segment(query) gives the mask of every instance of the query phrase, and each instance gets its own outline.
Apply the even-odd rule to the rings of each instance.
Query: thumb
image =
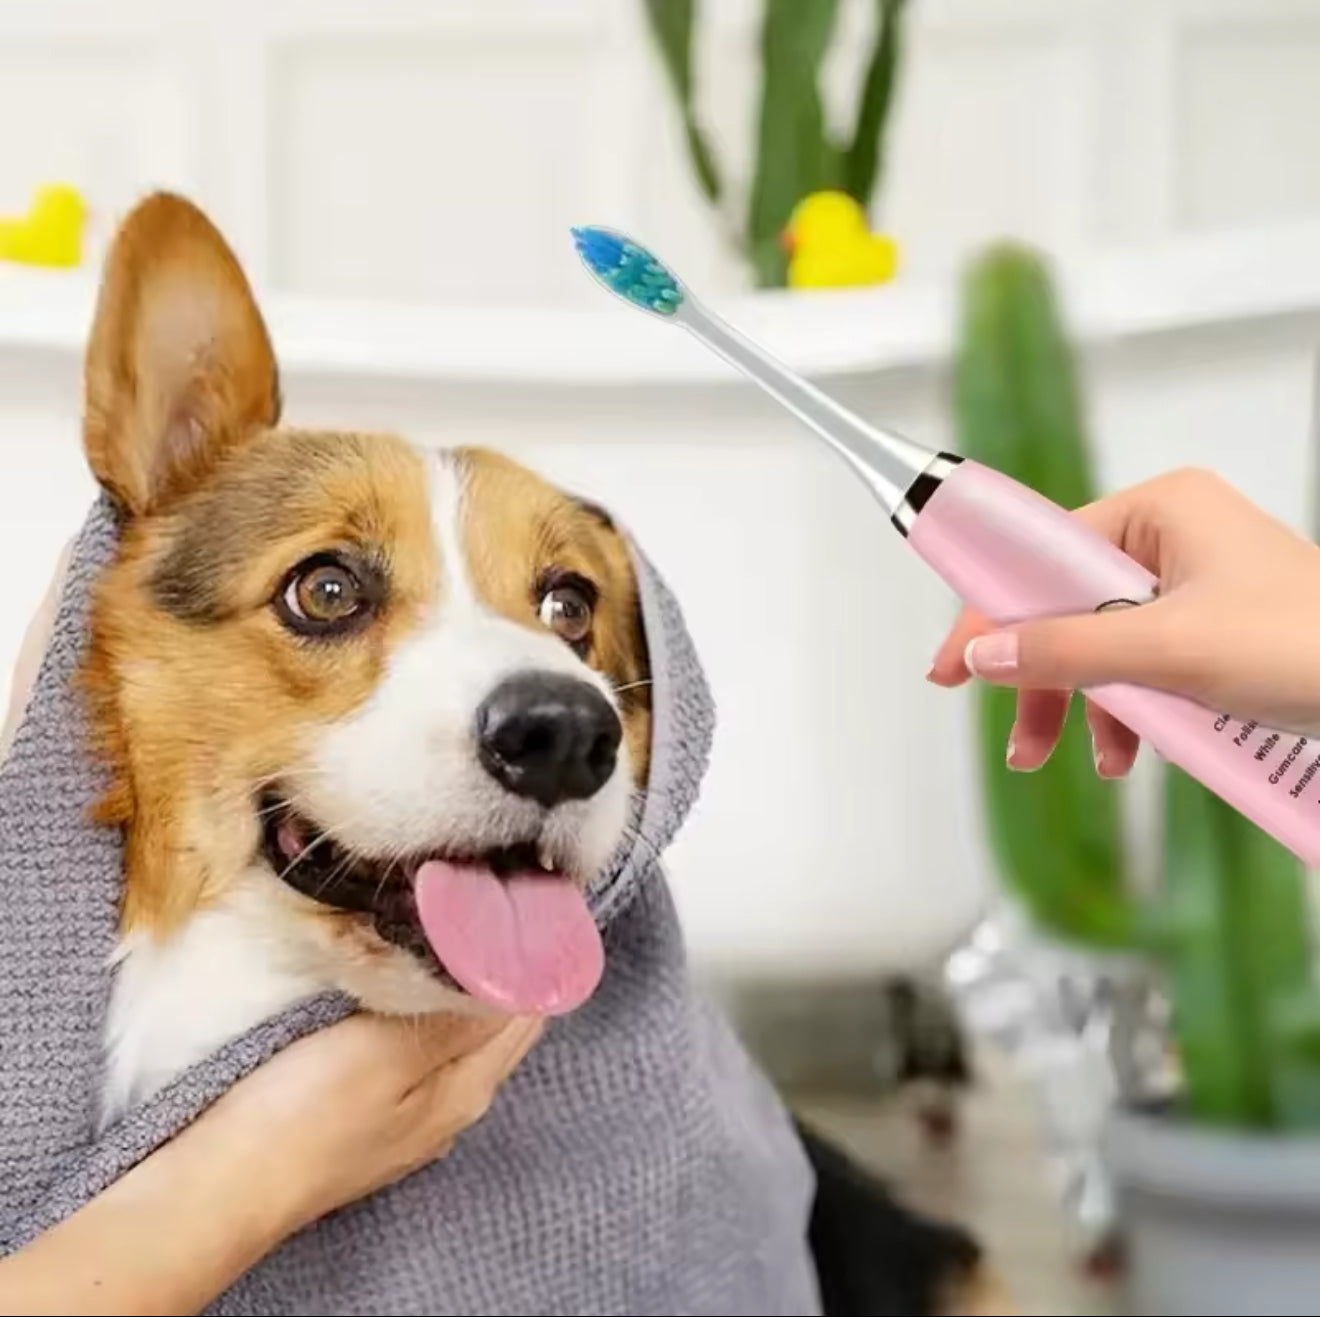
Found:
[[[438,1101],[448,1117],[456,1119],[458,1129],[476,1123],[485,1113],[495,1093],[525,1056],[542,1032],[542,1020],[518,1018],[511,1021],[498,1033],[473,1050],[428,1074],[414,1089],[415,1094],[424,1095],[426,1100]]]
[[[1148,604],[1103,612],[1043,619],[987,633],[970,641],[963,656],[967,667],[974,675],[990,682],[1018,687],[1067,690],[1121,682],[1176,689],[1186,681],[1178,645],[1169,643],[1166,622],[1167,599]]]
[[[508,1027],[507,1017],[475,1016],[436,1012],[418,1016],[354,1016],[334,1028],[341,1028],[358,1021],[372,1064],[394,1084],[408,1088],[487,1046]]]

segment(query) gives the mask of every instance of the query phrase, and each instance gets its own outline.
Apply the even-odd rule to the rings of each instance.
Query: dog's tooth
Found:
[[[555,867],[551,853],[548,845],[543,845],[540,850],[538,859],[542,869],[548,872],[553,872]]]
[[[301,829],[296,822],[290,819],[286,819],[281,822],[277,831],[277,839],[279,848],[286,858],[292,859],[300,856],[306,846]]]

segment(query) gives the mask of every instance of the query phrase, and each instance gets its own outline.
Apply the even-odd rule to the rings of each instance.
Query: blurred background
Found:
[[[572,222],[612,223],[636,233],[739,324],[864,411],[932,443],[950,442],[949,370],[960,268],[982,243],[1005,234],[1032,241],[1053,261],[1082,364],[1100,481],[1110,486],[1189,460],[1213,465],[1293,523],[1309,517],[1311,365],[1320,302],[1320,5],[1300,0],[910,0],[869,205],[871,224],[898,244],[898,276],[858,291],[762,288],[742,228],[759,167],[792,157],[791,77],[762,105],[767,54],[762,0],[702,0],[692,22],[693,111],[722,177],[718,206],[701,189],[662,35],[635,0],[0,0],[0,214],[21,218],[41,184],[71,183],[89,206],[78,268],[54,269],[0,261],[0,546],[7,577],[0,670],[7,667],[60,543],[77,525],[91,493],[78,450],[79,360],[100,252],[117,215],[148,187],[170,186],[199,200],[230,237],[263,296],[283,359],[289,418],[397,429],[434,441],[493,442],[613,505],[675,582],[709,666],[723,716],[709,788],[674,857],[675,877],[697,957],[720,970],[835,976],[932,963],[971,927],[990,887],[965,699],[927,689],[921,675],[953,607],[834,460],[691,340],[618,308],[579,269],[566,234]],[[884,5],[841,0],[818,68],[825,127],[851,131]],[[803,0],[778,18],[791,42],[811,42],[816,5]]]
[[[1313,362],[1320,318],[1320,4],[1306,0],[698,0],[0,0],[0,216],[42,257],[41,186],[69,184],[88,207],[72,265],[0,259],[0,556],[5,572],[0,673],[6,673],[61,543],[77,526],[93,493],[79,454],[79,363],[101,251],[118,215],[147,188],[169,186],[202,203],[229,237],[259,290],[282,358],[288,420],[398,430],[428,441],[493,443],[615,508],[676,587],[710,671],[722,717],[709,784],[671,866],[695,957],[712,975],[829,985],[932,972],[978,920],[993,889],[969,696],[932,691],[921,678],[954,606],[834,459],[686,336],[623,310],[581,272],[566,233],[571,223],[607,223],[635,233],[733,321],[861,411],[932,444],[954,444],[950,379],[963,269],[985,243],[1006,236],[1031,242],[1049,261],[1078,356],[1097,480],[1104,488],[1190,461],[1214,467],[1295,526],[1311,524]],[[842,142],[847,174],[898,265],[849,289],[789,286],[775,239],[792,202],[841,177],[816,146]],[[1156,805],[1140,774],[1123,816],[1138,868],[1151,852]]]
[[[724,716],[708,793],[676,855],[677,880],[697,955],[724,967],[836,973],[930,959],[966,931],[987,888],[965,707],[920,679],[952,606],[836,463],[695,343],[617,308],[580,271],[565,232],[572,222],[612,223],[637,234],[746,329],[868,413],[935,443],[948,439],[947,370],[959,269],[980,243],[1007,234],[1037,242],[1057,263],[1068,314],[1083,351],[1100,474],[1107,485],[1190,460],[1212,464],[1294,522],[1307,515],[1311,354],[1320,290],[1320,7],[1300,0],[911,0],[870,217],[900,248],[899,276],[874,290],[761,290],[736,235],[758,160],[782,158],[792,142],[758,138],[764,59],[761,0],[706,0],[695,8],[692,79],[696,109],[723,176],[720,206],[703,195],[656,35],[640,0],[0,0],[0,214],[21,215],[43,182],[72,183],[89,205],[80,269],[50,270],[0,262],[0,541],[9,580],[0,656],[5,671],[58,546],[77,523],[90,492],[78,452],[78,361],[100,251],[117,215],[148,187],[171,186],[200,201],[227,233],[265,299],[283,360],[290,418],[399,429],[433,440],[494,442],[614,505],[677,584],[708,662]],[[848,130],[882,6],[843,0],[818,76],[826,120]]]

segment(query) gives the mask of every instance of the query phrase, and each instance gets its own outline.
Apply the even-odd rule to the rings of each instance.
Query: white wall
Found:
[[[628,0],[0,0],[0,113],[24,130],[0,135],[0,209],[17,209],[34,181],[63,174],[86,186],[105,221],[147,185],[171,184],[202,200],[234,240],[271,304],[292,420],[397,428],[429,441],[492,441],[616,505],[679,588],[718,691],[723,721],[708,792],[675,853],[676,882],[696,952],[707,961],[810,970],[870,969],[932,954],[967,927],[988,887],[964,704],[919,680],[952,605],[830,459],[689,343],[610,308],[572,262],[563,229],[581,218],[632,226],[719,300],[740,283],[689,183],[670,108]],[[904,286],[832,301],[728,302],[736,319],[866,411],[938,444],[944,437],[951,267],[972,241],[1008,229],[1077,256],[1066,284],[1086,342],[1102,475],[1113,484],[1183,461],[1209,462],[1296,524],[1308,515],[1310,361],[1320,322],[1320,205],[1320,78],[1320,4],[1310,0],[914,0],[912,54],[884,216],[910,251]],[[56,551],[91,495],[77,448],[78,352],[91,290],[78,276],[0,277],[0,557],[6,572],[0,671],[6,669]],[[732,161],[745,165],[754,91],[754,3],[706,0],[705,99]],[[861,47],[844,40],[828,91],[838,100]],[[1120,254],[1159,239],[1174,245],[1150,256]],[[872,6],[859,0],[847,9],[855,33]],[[1303,222],[1285,241],[1276,222]]]
[[[692,183],[669,99],[634,0],[0,0],[0,118],[23,131],[0,134],[0,209],[20,206],[34,182],[63,173],[83,185],[109,216],[152,183],[183,187],[216,213],[261,281],[307,294],[514,304],[584,302],[589,296],[564,240],[565,225],[585,219],[625,224],[662,249],[697,287],[730,287],[740,276]],[[911,0],[911,36],[882,217],[903,239],[913,274],[944,270],[970,242],[1005,229],[1071,249],[1320,216],[1315,123],[1320,120],[1320,6],[1312,0]],[[754,125],[758,0],[702,0],[701,101],[736,187],[748,174]],[[864,56],[873,0],[847,0],[826,82],[827,101],[844,117]]]

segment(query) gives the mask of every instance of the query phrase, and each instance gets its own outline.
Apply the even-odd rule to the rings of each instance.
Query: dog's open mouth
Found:
[[[276,874],[289,886],[324,905],[370,918],[379,937],[420,957],[439,975],[487,1004],[512,1013],[550,1015],[572,1010],[592,995],[603,970],[603,947],[580,886],[531,841],[504,846],[473,855],[431,854],[385,860],[357,854],[336,842],[279,798],[268,797],[261,802],[264,855]]]

